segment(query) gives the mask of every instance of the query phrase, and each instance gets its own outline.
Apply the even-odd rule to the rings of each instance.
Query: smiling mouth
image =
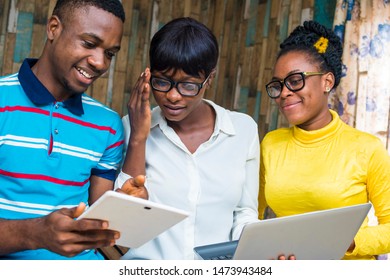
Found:
[[[296,102],[294,103],[284,104],[280,107],[285,108],[292,107],[300,103],[301,102]]]
[[[95,75],[92,75],[88,73],[84,70],[78,67],[76,67],[77,71],[86,78],[88,79],[92,79],[96,77]]]

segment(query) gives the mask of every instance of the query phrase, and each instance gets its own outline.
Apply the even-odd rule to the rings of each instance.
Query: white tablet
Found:
[[[113,191],[107,191],[77,219],[84,219],[82,218],[105,220],[109,222],[109,229],[120,231],[120,237],[115,244],[130,248],[136,248],[151,240],[161,233],[178,223],[190,215],[186,211],[147,200],[124,194]]]

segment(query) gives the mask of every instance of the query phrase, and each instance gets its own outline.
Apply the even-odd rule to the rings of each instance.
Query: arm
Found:
[[[234,213],[234,221],[232,233],[232,239],[238,239],[244,225],[248,223],[253,222],[258,220],[258,206],[259,178],[259,158],[260,154],[259,147],[259,141],[257,131],[256,131],[249,149],[246,165],[245,185],[242,192],[241,200]]]
[[[117,232],[106,230],[108,223],[96,220],[73,220],[83,211],[76,207],[72,208],[64,208],[43,217],[23,220],[0,220],[0,234],[1,238],[0,247],[0,256],[25,250],[31,250],[43,248],[68,257],[74,256],[87,249],[93,249],[113,245],[119,236]]]
[[[141,174],[145,174],[145,156],[146,142],[150,129],[151,117],[151,113],[149,100],[150,90],[149,82],[150,78],[150,70],[146,69],[144,73],[141,74],[133,90],[128,103],[129,121],[129,127],[125,128],[131,131],[128,142],[126,154],[122,170],[125,173],[133,177]]]
[[[109,190],[113,190],[114,182],[108,179],[94,175],[92,175],[90,179],[89,196],[89,203],[90,205],[94,203],[97,199],[107,191]]]
[[[148,199],[148,194],[144,185],[145,183],[145,170],[146,160],[145,158],[146,142],[150,129],[151,118],[150,103],[149,104],[150,88],[149,84],[150,76],[150,72],[147,68],[144,73],[141,74],[133,90],[128,103],[128,116],[123,119],[123,123],[125,134],[125,141],[127,144],[126,153],[121,171],[115,182],[115,189],[120,192],[124,192],[128,194]]]
[[[115,231],[107,230],[108,225],[107,222],[96,220],[84,220],[76,221],[75,219],[83,212],[85,205],[69,209],[64,208],[43,217],[23,220],[0,220],[0,234],[2,242],[0,242],[0,256],[25,250],[32,250],[44,248],[56,253],[69,257],[74,256],[87,249],[94,249],[107,246],[111,246],[115,243],[115,239],[119,238],[119,234]],[[113,189],[113,181],[94,175],[90,177],[89,200],[89,204],[95,202],[105,191]]]
[[[375,210],[375,215],[378,220],[378,225],[374,226],[363,225],[355,237],[354,242],[355,247],[354,247],[352,252],[348,252],[347,255],[378,255],[390,252],[390,168],[390,157],[387,152],[382,143],[378,140],[376,144],[370,145],[375,147],[373,152],[368,159],[367,186],[368,197],[372,204]]]
[[[264,159],[263,146],[261,143],[261,146],[260,151],[261,149],[260,156],[260,183],[258,199],[259,207],[258,206],[259,219],[264,219],[265,212],[267,205],[265,197],[265,187],[264,189],[265,183],[265,174]]]

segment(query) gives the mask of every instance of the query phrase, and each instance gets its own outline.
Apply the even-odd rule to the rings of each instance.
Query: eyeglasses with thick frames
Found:
[[[157,91],[164,92],[168,92],[174,87],[176,88],[179,93],[183,96],[190,96],[192,97],[198,95],[200,91],[203,87],[209,78],[211,74],[211,72],[206,79],[201,83],[187,82],[176,82],[172,80],[164,78],[157,77],[153,75],[151,75],[150,82],[152,89]]]
[[[304,88],[305,84],[305,78],[309,76],[322,75],[326,73],[318,72],[300,72],[296,73],[292,73],[282,80],[274,80],[265,85],[267,93],[270,98],[275,99],[279,97],[280,96],[283,89],[283,85],[285,85],[290,91],[295,92],[300,90]]]

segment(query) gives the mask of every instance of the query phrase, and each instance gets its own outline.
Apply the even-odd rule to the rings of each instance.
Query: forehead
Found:
[[[161,74],[166,77],[177,80],[188,79],[192,78],[195,79],[202,79],[204,75],[201,73],[199,74],[199,78],[198,76],[194,76],[186,73],[184,70],[175,68],[171,68],[164,71],[159,71],[155,70],[151,72],[154,74]]]
[[[313,71],[317,69],[317,63],[306,53],[299,51],[292,51],[283,55],[278,58],[275,64],[274,71],[274,76],[277,77],[282,78],[293,72],[298,72]]]
[[[108,38],[115,41],[115,40],[120,42],[122,36],[123,28],[123,23],[120,18],[109,12],[92,6],[87,7],[79,8],[73,10],[67,19],[67,21],[65,24],[67,28],[76,29],[78,33],[93,34],[97,36],[102,39]]]

